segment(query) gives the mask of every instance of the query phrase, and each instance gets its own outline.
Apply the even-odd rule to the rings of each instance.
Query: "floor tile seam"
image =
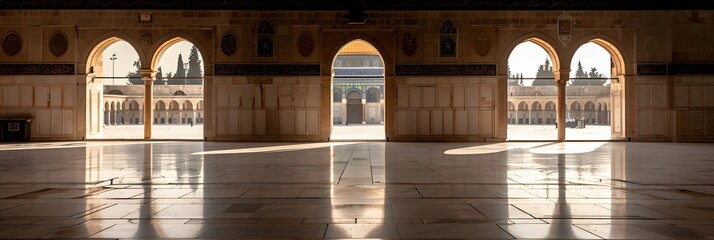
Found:
[[[348,161],[344,162],[344,166],[342,170],[338,179],[340,179],[333,185],[337,185],[341,182],[343,177],[350,162],[352,162],[352,156],[357,149],[357,148],[355,145],[350,152],[349,157],[348,155],[347,160]],[[330,179],[330,181],[333,181],[335,179]],[[334,169],[333,170],[334,172]]]
[[[79,219],[79,218],[87,216],[95,213],[109,208],[114,206],[118,205],[118,203],[115,203],[111,204],[101,204],[104,205],[108,205],[105,207],[99,207],[91,209],[87,211],[82,212],[75,214],[76,218],[74,219]]]
[[[643,208],[663,215],[664,216],[668,216],[672,218],[661,218],[651,219],[654,220],[660,220],[658,219],[667,220],[686,220],[686,218],[685,218],[671,214],[652,208],[647,205],[639,204],[630,204],[624,203],[626,204],[619,204],[622,205],[626,205],[626,209],[628,205],[633,205],[638,206]],[[628,214],[617,210],[609,208],[601,203],[597,204],[594,204],[606,209],[617,212],[618,213],[623,215]]]
[[[515,236],[505,229],[504,228],[502,225],[498,224],[496,224],[496,226],[510,236],[514,239],[519,239],[515,237]]]

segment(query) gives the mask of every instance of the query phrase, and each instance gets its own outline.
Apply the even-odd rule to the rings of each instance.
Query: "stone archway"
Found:
[[[627,97],[628,89],[633,87],[634,76],[632,76],[632,68],[626,64],[633,62],[631,55],[621,51],[626,49],[623,44],[608,35],[601,33],[593,33],[580,38],[572,43],[574,47],[570,50],[569,55],[571,60],[575,53],[583,44],[591,42],[596,44],[604,49],[610,54],[612,64],[610,90],[610,98],[609,107],[603,122],[608,122],[611,126],[611,139],[624,139],[628,137],[627,128],[629,120],[628,121],[627,106],[628,108]]]
[[[536,111],[533,110],[529,111],[526,108],[518,106],[522,110],[517,111],[516,121],[511,121],[515,124],[551,124],[549,119],[553,118],[558,119],[563,123],[565,116],[564,111],[564,104],[565,100],[564,96],[565,90],[564,86],[567,79],[561,72],[569,72],[562,64],[562,51],[561,47],[556,40],[548,35],[538,32],[529,32],[515,38],[506,45],[502,52],[503,54],[500,59],[500,63],[503,67],[499,71],[499,89],[500,95],[497,119],[498,128],[497,137],[514,140],[563,140],[565,137],[565,129],[561,126],[555,129],[550,126],[538,126],[541,130],[537,130],[540,134],[535,135],[531,134],[522,134],[523,130],[531,131],[522,127],[512,126],[515,129],[509,130],[509,112],[507,104],[510,101],[516,103],[523,100],[533,102],[533,100],[548,102],[558,96],[556,103],[557,111],[543,111],[542,106]],[[509,58],[513,55],[515,48],[524,43],[530,43],[534,44],[544,51],[548,59],[541,67],[545,65],[545,70],[553,73],[552,78],[544,79],[526,79],[534,81],[541,81],[543,86],[535,87],[528,86],[528,91],[522,91],[518,93],[509,92],[508,73],[504,70],[508,68],[509,62]],[[509,133],[509,131],[516,131],[520,134],[514,135]],[[545,84],[546,81],[553,81],[552,85]],[[551,117],[552,112],[556,115]]]
[[[357,41],[363,42],[375,49],[379,56],[383,65],[383,77],[384,81],[383,92],[384,93],[383,100],[379,103],[382,107],[384,114],[382,121],[384,125],[384,134],[387,141],[394,138],[396,132],[395,125],[395,96],[396,88],[394,82],[394,33],[390,32],[380,31],[356,30],[352,32],[323,30],[322,41],[324,49],[329,49],[329,51],[323,51],[321,67],[321,100],[322,106],[332,106],[332,101],[333,89],[332,89],[335,60],[342,49],[350,43]],[[327,140],[331,139],[333,118],[332,108],[322,107],[321,112],[320,127],[321,139]],[[346,97],[347,92],[341,94]]]
[[[104,97],[104,88],[105,84],[113,84],[115,75],[110,79],[105,78],[106,72],[103,68],[103,55],[106,50],[116,43],[125,42],[137,55],[139,64],[145,64],[146,60],[145,56],[138,42],[128,34],[117,31],[111,31],[97,37],[92,41],[88,43],[87,47],[81,57],[87,61],[79,65],[79,71],[86,73],[85,100],[86,112],[85,110],[86,138],[103,138],[112,137],[105,134],[106,128],[102,126],[113,121],[117,123],[116,115],[105,114],[108,109],[101,110],[103,102],[107,101]],[[115,93],[121,93],[123,94],[121,90],[116,90]],[[120,73],[115,76],[121,76],[124,74]],[[124,107],[122,111],[127,111]],[[122,101],[126,101],[125,97]]]
[[[156,126],[157,129],[150,129],[149,133],[152,138],[176,138],[176,132],[170,129],[181,129],[181,138],[195,139],[194,138],[204,139],[205,131],[203,123],[204,109],[194,108],[192,102],[203,102],[206,91],[206,75],[209,71],[207,51],[201,42],[187,33],[179,31],[167,34],[160,38],[152,52],[151,65],[149,71],[156,76],[146,83],[151,86],[154,91],[144,94],[154,99],[163,98],[170,98],[167,114],[167,123],[174,126]],[[178,66],[176,62],[168,63],[166,62],[177,61],[185,63],[184,67]],[[153,109],[144,109],[148,116]],[[168,67],[176,66],[175,70],[167,70]],[[189,103],[191,109],[186,109],[186,103]],[[174,75],[169,77],[167,72]],[[200,123],[200,127],[193,126]],[[166,76],[158,76],[159,73]]]

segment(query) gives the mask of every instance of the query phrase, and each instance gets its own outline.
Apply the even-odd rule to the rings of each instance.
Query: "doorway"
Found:
[[[354,40],[344,45],[336,55],[333,61],[332,90],[333,94],[332,109],[332,115],[331,140],[342,141],[385,140],[384,113],[385,109],[384,86],[384,62],[380,54],[375,47],[363,40]]]

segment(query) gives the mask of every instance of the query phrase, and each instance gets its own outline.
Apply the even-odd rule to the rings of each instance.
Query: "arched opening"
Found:
[[[332,109],[333,119],[331,139],[335,140],[356,139],[385,139],[384,116],[385,107],[384,103],[384,61],[376,48],[366,41],[362,40],[354,40],[344,45],[337,53],[332,63],[332,80],[333,104]]]
[[[596,111],[594,102],[607,103],[611,101],[611,83],[617,80],[612,78],[614,70],[614,62],[612,54],[602,46],[603,42],[590,41],[577,48],[572,57],[571,66],[570,78],[566,86],[566,102],[574,101],[566,113],[566,120],[568,123],[566,133],[566,140],[608,140],[612,138],[612,131],[609,121],[604,120],[610,115],[606,112],[601,111]],[[581,105],[584,101],[585,105]]]
[[[555,72],[559,67],[558,58],[550,44],[538,38],[530,38],[514,47],[508,58],[507,82],[508,102],[519,102],[514,120],[510,120],[512,114],[509,110],[508,117],[507,140],[557,140],[557,128],[553,127],[557,114],[555,102],[557,102],[557,88],[554,82],[555,78]],[[545,110],[541,103],[546,103]]]
[[[204,58],[198,47],[191,42],[181,37],[177,37],[164,42],[158,49],[152,60],[152,70],[157,72],[153,87],[153,92],[154,99],[165,99],[169,102],[168,109],[164,111],[156,108],[153,113],[159,119],[166,118],[166,125],[158,125],[152,128],[152,138],[157,139],[203,139],[203,109],[201,105],[194,108],[192,102],[198,102],[202,104],[204,84]],[[198,123],[201,127],[195,127]]]
[[[87,64],[88,83],[86,97],[88,112],[87,121],[88,139],[142,139],[144,125],[140,121],[136,121],[138,112],[132,108],[131,103],[136,100],[143,101],[144,83],[140,77],[141,59],[139,54],[136,50],[135,45],[119,37],[109,37],[96,45],[89,54]],[[111,103],[105,107],[104,111],[99,111],[99,102]],[[101,122],[101,126],[96,125]]]
[[[348,93],[347,100],[347,124],[363,124],[363,114],[362,99],[362,95],[357,91],[352,91]]]

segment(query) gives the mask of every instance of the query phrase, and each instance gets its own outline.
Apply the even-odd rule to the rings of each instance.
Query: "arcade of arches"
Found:
[[[399,13],[388,11],[367,11],[368,21],[351,25],[345,11],[315,11],[308,14],[286,11],[210,10],[156,10],[149,13],[150,22],[139,22],[142,12],[131,10],[102,11],[101,15],[86,14],[81,10],[10,10],[0,13],[0,35],[3,48],[0,52],[0,86],[2,94],[0,118],[33,118],[32,140],[82,140],[106,124],[146,124],[145,139],[152,139],[151,125],[202,121],[203,135],[208,141],[328,141],[333,123],[383,123],[386,141],[506,141],[508,124],[550,123],[566,117],[566,111],[580,111],[590,124],[612,124],[612,139],[628,139],[638,141],[705,141],[714,139],[714,88],[711,69],[714,53],[705,31],[689,31],[685,29],[711,29],[714,24],[711,11],[496,11],[443,11],[439,14]],[[166,46],[181,38],[193,43],[203,55],[205,87],[199,91],[206,97],[202,103],[177,96],[162,99],[147,92],[134,94],[155,105],[166,105],[166,111],[146,107],[142,100],[131,100],[124,89],[115,89],[125,94],[108,94],[105,101],[94,101],[99,89],[93,86],[93,74],[102,70],[92,63],[103,47],[118,39],[128,42],[139,54],[141,77],[149,87],[155,78],[155,65]],[[540,100],[525,98],[508,102],[507,61],[513,48],[524,41],[531,41],[543,47],[553,61],[554,87]],[[565,83],[573,70],[568,67],[577,48],[587,42],[595,42],[612,55],[613,81],[609,89],[612,99],[566,99]],[[381,57],[383,84],[355,91],[331,88],[334,60],[344,45],[356,40],[373,45]],[[344,111],[330,109],[339,94]],[[565,131],[559,128],[558,140],[565,140]],[[371,115],[371,109],[381,109],[383,113]],[[558,23],[572,28],[559,28]]]

